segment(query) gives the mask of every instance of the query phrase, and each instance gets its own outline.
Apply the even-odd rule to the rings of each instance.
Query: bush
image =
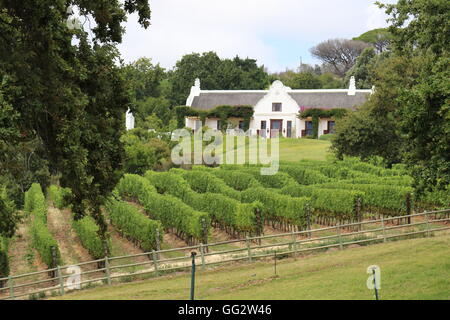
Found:
[[[25,210],[31,214],[31,221],[30,232],[32,241],[32,245],[39,253],[43,262],[50,268],[52,268],[61,263],[61,258],[57,241],[53,238],[46,225],[46,219],[47,211],[45,198],[40,185],[38,184],[33,184],[29,190],[25,193]],[[52,247],[54,247],[56,252],[56,261],[53,261],[52,252]]]
[[[101,259],[105,257],[108,251],[110,253],[111,244],[109,241],[107,244],[108,248],[105,248],[103,243],[101,239],[98,234],[99,227],[98,226],[93,218],[89,216],[86,216],[81,219],[72,221],[72,225],[78,236],[80,240],[83,247],[87,249],[90,255],[95,259]],[[105,253],[105,249],[107,250]]]
[[[298,198],[293,198],[289,196],[275,193],[263,188],[250,188],[242,192],[242,201],[249,203],[257,201],[263,204],[263,208],[264,218],[272,221],[276,221],[286,223],[297,226],[301,229],[306,228],[306,206],[310,203],[310,198],[306,197]]]
[[[68,188],[62,188],[58,186],[54,185],[51,185],[47,190],[47,197],[49,201],[51,201],[56,208],[61,209],[68,207],[67,200],[66,200],[69,195],[72,191]]]
[[[296,165],[281,165],[280,170],[288,174],[298,183],[302,185],[307,185],[325,183],[330,181],[330,179],[319,171],[314,170]]]
[[[242,191],[252,187],[262,187],[261,183],[252,176],[254,175],[243,172],[237,172],[229,170],[225,171],[220,169],[213,169],[209,172],[221,179],[230,187],[238,191]]]
[[[253,232],[257,230],[255,211],[259,206],[256,204],[242,204],[236,200],[220,194],[207,192],[208,193],[198,193],[192,190],[189,184],[183,179],[181,175],[175,174],[171,172],[159,173],[150,171],[146,173],[146,177],[156,188],[158,192],[170,194],[180,198],[186,204],[197,210],[201,211],[208,212],[213,220],[223,226],[238,232]]]
[[[6,238],[0,236],[0,278],[7,277],[9,274],[9,268],[8,249],[8,244],[9,240]],[[2,287],[1,282],[0,280],[0,288]]]
[[[290,185],[282,189],[282,194],[289,195],[293,197],[310,197],[312,205],[315,211],[316,215],[323,216],[343,221],[353,221],[356,217],[356,207],[357,199],[360,198],[362,207],[364,197],[364,193],[355,191],[331,189],[327,189],[319,187],[309,186]]]
[[[161,223],[158,221],[152,220],[138,211],[138,209],[127,203],[111,199],[106,206],[111,221],[115,228],[124,236],[132,241],[146,252],[157,250],[157,232],[159,232],[159,241],[162,242],[163,236],[163,229]]]
[[[169,195],[162,195],[157,193],[155,188],[151,185],[149,181],[143,177],[129,174],[122,178],[116,188],[120,195],[132,197],[139,201],[149,215],[155,219],[160,221],[165,229],[175,229],[180,237],[189,240],[192,238],[202,241],[207,234],[210,223],[210,219],[208,213],[197,211],[185,204],[179,199]],[[203,229],[203,223],[207,229],[205,235]]]

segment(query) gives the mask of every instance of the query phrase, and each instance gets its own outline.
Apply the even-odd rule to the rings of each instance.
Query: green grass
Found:
[[[373,292],[367,289],[366,281],[369,276],[366,272],[368,265],[378,265],[381,269],[381,298],[385,300],[394,299],[450,299],[450,262],[449,258],[450,238],[448,234],[434,238],[417,239],[346,249],[342,251],[331,251],[310,256],[302,257],[296,260],[292,258],[281,260],[277,263],[278,277],[274,276],[273,261],[261,261],[251,264],[243,263],[202,271],[200,267],[197,275],[196,298],[200,300],[211,299],[332,299],[374,299]],[[188,299],[190,281],[189,272],[127,284],[119,284],[81,291],[63,296],[66,299]]]
[[[330,141],[311,139],[282,138],[280,137],[279,151],[280,157],[280,161],[296,162],[300,160],[318,160],[325,161],[332,154],[329,150],[331,143]],[[249,142],[247,137],[245,149],[247,162],[248,160]],[[226,143],[226,139],[224,136],[224,143],[222,146],[224,151],[223,155],[225,160]],[[239,151],[242,149],[235,146],[235,150]],[[270,141],[269,139],[268,147],[270,153]],[[235,158],[236,160],[236,153]]]

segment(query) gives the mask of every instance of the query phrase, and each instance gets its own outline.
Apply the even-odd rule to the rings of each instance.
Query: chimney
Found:
[[[353,75],[350,79],[350,84],[348,92],[348,95],[352,95],[352,96],[356,95],[356,81],[354,76]]]

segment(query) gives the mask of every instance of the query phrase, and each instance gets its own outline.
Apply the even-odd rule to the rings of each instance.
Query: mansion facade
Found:
[[[186,102],[186,106],[199,110],[208,111],[220,106],[243,106],[248,105],[253,107],[254,113],[250,120],[249,131],[250,135],[258,135],[264,137],[272,137],[277,131],[285,137],[300,138],[313,135],[313,123],[312,118],[299,119],[299,113],[309,109],[319,109],[323,110],[338,109],[346,109],[353,110],[364,103],[373,92],[373,89],[366,90],[356,89],[354,76],[351,78],[349,89],[329,89],[295,90],[285,86],[281,81],[275,81],[268,90],[201,90],[200,79],[197,79]],[[217,118],[206,118],[204,123],[197,117],[185,117],[186,127],[197,130],[204,126],[217,130],[221,128],[221,120]],[[320,118],[318,125],[318,136],[334,132],[334,118]],[[229,130],[243,129],[244,119],[229,118]]]

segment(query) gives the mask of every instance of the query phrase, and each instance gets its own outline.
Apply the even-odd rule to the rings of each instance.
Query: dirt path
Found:
[[[15,275],[21,274],[28,273],[40,270],[45,270],[46,266],[40,259],[39,255],[36,250],[31,247],[31,237],[29,233],[29,217],[20,224],[18,229],[14,237],[10,242],[9,249],[9,256],[10,274]]]
[[[49,206],[47,216],[47,227],[58,243],[64,265],[76,264],[85,261],[89,261],[93,259],[88,252],[82,245],[71,224],[71,220],[70,211],[66,210],[61,210]]]

